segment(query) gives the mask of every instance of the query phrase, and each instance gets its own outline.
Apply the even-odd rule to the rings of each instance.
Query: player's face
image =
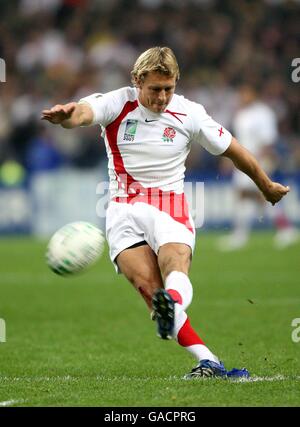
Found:
[[[158,72],[149,72],[143,81],[138,82],[139,94],[139,100],[142,105],[147,108],[151,111],[157,113],[163,112],[171,100],[172,96],[173,96],[176,84],[175,77],[170,77]]]

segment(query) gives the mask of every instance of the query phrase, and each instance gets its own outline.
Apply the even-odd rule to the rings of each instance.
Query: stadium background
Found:
[[[287,1],[148,0],[113,0],[109,1],[69,0],[14,0],[1,2],[0,55],[6,62],[6,82],[0,83],[0,233],[29,233],[46,236],[63,224],[71,220],[84,219],[103,225],[103,220],[97,216],[95,207],[99,199],[96,184],[106,179],[106,155],[98,127],[69,131],[40,121],[41,110],[58,103],[64,103],[94,92],[104,92],[130,84],[130,71],[137,56],[144,50],[154,45],[166,45],[173,48],[178,58],[181,74],[177,92],[203,104],[211,116],[231,131],[233,116],[237,106],[237,85],[245,80],[261,87],[261,98],[271,106],[278,115],[280,134],[275,146],[280,160],[274,166],[274,177],[292,186],[293,192],[282,203],[292,222],[299,223],[300,213],[299,191],[300,151],[299,137],[300,117],[299,83],[292,82],[292,59],[299,57],[299,2]],[[220,158],[212,156],[200,147],[194,146],[187,164],[187,180],[206,182],[204,228],[220,229],[230,224],[232,216],[232,196],[229,178],[220,165]],[[254,225],[267,228],[269,224],[267,219]],[[223,210],[219,210],[219,201],[222,196]]]
[[[275,145],[280,160],[274,167],[274,176],[293,188],[282,204],[293,223],[299,227],[300,148],[299,139],[299,84],[292,81],[292,59],[299,57],[299,1],[263,0],[89,0],[0,0],[0,57],[6,61],[6,81],[0,84],[0,406],[185,406],[299,406],[299,354],[300,346],[299,243],[280,251],[273,247],[273,230],[258,230],[244,250],[220,254],[215,247],[218,231],[230,227],[232,216],[230,175],[224,173],[220,160],[196,146],[188,159],[187,180],[205,181],[205,221],[197,243],[190,275],[194,290],[193,302],[189,308],[191,321],[208,346],[224,361],[226,368],[247,366],[251,374],[249,382],[212,381],[186,382],[181,379],[194,365],[194,360],[174,342],[163,342],[155,337],[155,324],[151,322],[142,300],[121,274],[116,276],[107,252],[90,271],[68,280],[52,273],[46,266],[45,253],[48,237],[54,230],[69,221],[83,219],[102,225],[102,220],[95,214],[100,191],[98,184],[106,178],[106,156],[97,127],[68,130],[40,121],[41,111],[55,104],[76,100],[86,94],[99,91],[104,92],[130,83],[129,73],[136,56],[152,45],[167,45],[174,48],[182,72],[177,92],[203,103],[209,113],[230,130],[235,109],[238,83],[246,80],[261,85],[261,96],[277,113],[281,133]],[[268,222],[263,219],[256,227],[269,228]]]

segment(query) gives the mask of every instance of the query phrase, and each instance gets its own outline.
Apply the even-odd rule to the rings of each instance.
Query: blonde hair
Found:
[[[154,47],[147,50],[140,55],[136,61],[133,68],[131,72],[132,82],[135,86],[138,80],[143,81],[146,76],[149,72],[159,72],[165,75],[176,78],[176,83],[179,79],[180,75],[179,71],[179,67],[175,55],[171,49],[167,47]]]

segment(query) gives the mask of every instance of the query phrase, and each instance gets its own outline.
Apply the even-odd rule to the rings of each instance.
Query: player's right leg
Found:
[[[152,311],[152,298],[154,291],[158,288],[163,287],[163,283],[157,261],[157,256],[146,242],[144,232],[140,224],[133,220],[133,214],[136,210],[136,206],[125,203],[119,203],[112,201],[108,207],[106,215],[106,234],[109,247],[110,257],[115,267],[117,272],[122,273],[142,296],[150,310]]]
[[[145,241],[145,244],[139,245],[134,245],[122,251],[115,260],[121,273],[123,274],[141,295],[144,299],[150,311],[152,311],[152,298],[156,290],[163,287],[163,283],[157,261],[157,256]]]

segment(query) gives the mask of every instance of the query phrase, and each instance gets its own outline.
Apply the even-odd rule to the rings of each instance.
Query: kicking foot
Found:
[[[153,317],[157,323],[157,334],[160,338],[165,339],[173,339],[174,319],[174,302],[172,298],[165,289],[158,289],[155,293],[152,299],[153,313]]]

